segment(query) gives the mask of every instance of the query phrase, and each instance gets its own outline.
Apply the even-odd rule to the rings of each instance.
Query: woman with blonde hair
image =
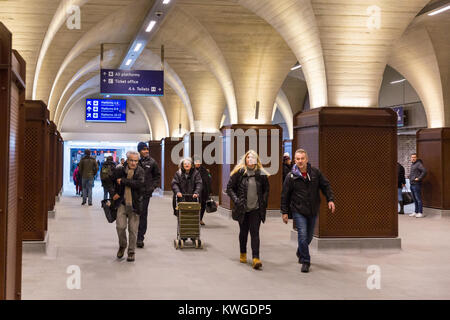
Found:
[[[259,249],[260,245],[259,232],[261,222],[265,223],[267,205],[269,190],[268,173],[264,169],[260,161],[258,154],[253,150],[249,150],[241,159],[231,173],[231,176],[227,186],[227,193],[233,202],[234,206],[232,213],[233,220],[239,221],[240,231],[239,237],[240,247],[240,263],[247,263],[247,244],[248,234],[250,231],[253,261],[252,265],[254,269],[260,269],[262,265],[260,258]]]

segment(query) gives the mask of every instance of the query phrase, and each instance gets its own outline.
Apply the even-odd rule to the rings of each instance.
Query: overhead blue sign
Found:
[[[397,116],[397,126],[400,127],[404,126],[404,111],[403,106],[398,106],[400,107],[392,107],[392,110],[396,112]]]
[[[122,123],[126,122],[126,100],[120,100],[92,99],[86,99],[86,122],[117,122]]]
[[[131,70],[109,69],[101,69],[101,94],[104,95],[108,94],[115,95],[140,96],[164,96],[164,71],[146,70]]]

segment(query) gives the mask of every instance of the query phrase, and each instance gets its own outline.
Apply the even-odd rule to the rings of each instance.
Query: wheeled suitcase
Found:
[[[191,239],[194,247],[198,249],[202,249],[203,245],[200,236],[200,215],[201,205],[198,201],[196,202],[187,202],[188,195],[183,195],[184,201],[180,202],[177,202],[176,210],[178,211],[177,239],[174,240],[174,247],[177,249],[184,249],[187,239]]]

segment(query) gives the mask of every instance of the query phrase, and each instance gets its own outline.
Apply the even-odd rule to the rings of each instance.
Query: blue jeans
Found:
[[[300,263],[310,263],[311,259],[309,252],[309,245],[313,238],[314,228],[317,220],[317,216],[313,216],[311,217],[307,216],[294,212],[293,214],[293,218],[296,224],[298,231],[298,249],[299,259]]]
[[[421,190],[421,184],[411,184],[410,189],[411,187],[411,192],[415,205],[415,213],[423,213],[423,208]]]
[[[94,180],[93,178],[89,179],[87,179],[83,178],[82,181],[83,200],[83,203],[87,202],[86,201],[87,196],[88,198],[89,204],[92,204],[92,191]]]

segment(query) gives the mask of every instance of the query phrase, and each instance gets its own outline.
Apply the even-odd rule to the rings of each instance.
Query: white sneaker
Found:
[[[418,213],[418,215],[417,213],[415,217],[417,218],[421,218],[424,217],[422,213]]]
[[[411,217],[415,217],[416,215],[416,213],[413,213],[408,215]]]

